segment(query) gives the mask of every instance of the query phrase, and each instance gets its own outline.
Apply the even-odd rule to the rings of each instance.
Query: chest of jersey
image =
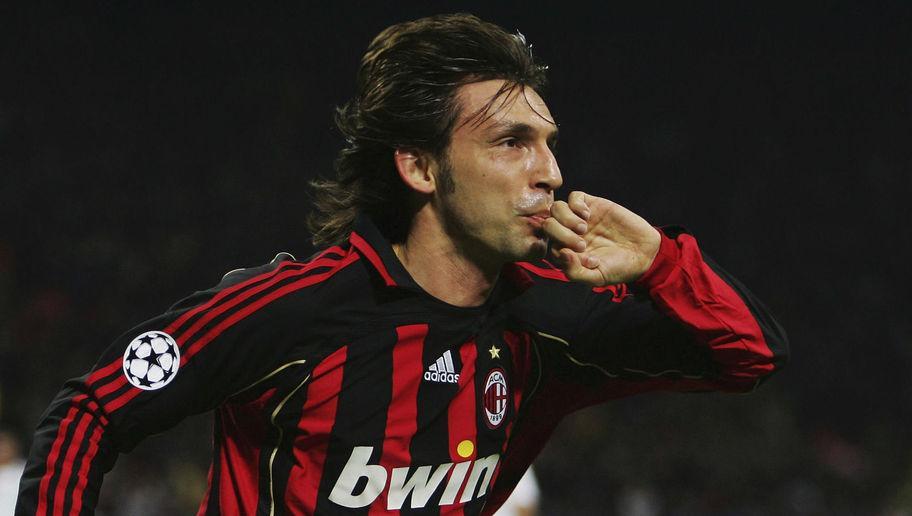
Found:
[[[337,346],[306,370],[310,373],[297,385],[284,380],[284,404],[265,403],[261,415],[270,417],[270,425],[262,435],[272,463],[259,466],[285,492],[273,494],[287,507],[302,506],[302,513],[331,513],[362,509],[369,512],[458,509],[467,514],[479,511],[493,482],[523,398],[530,384],[532,351],[527,334],[498,323],[441,324],[400,321],[385,328],[375,328]]]

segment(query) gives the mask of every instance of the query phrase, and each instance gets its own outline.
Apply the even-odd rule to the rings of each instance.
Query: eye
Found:
[[[513,148],[519,147],[521,145],[521,141],[519,139],[512,137],[506,138],[501,141],[499,145],[508,147]]]

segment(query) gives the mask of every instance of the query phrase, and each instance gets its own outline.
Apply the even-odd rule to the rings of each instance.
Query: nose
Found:
[[[536,155],[535,172],[533,176],[535,189],[541,189],[552,192],[558,189],[562,184],[562,176],[556,159],[550,147],[546,145],[541,145],[540,150]]]

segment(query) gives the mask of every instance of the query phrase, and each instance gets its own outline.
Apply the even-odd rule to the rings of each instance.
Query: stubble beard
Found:
[[[454,179],[454,167],[445,156],[441,161],[440,171],[437,178],[440,195],[443,207],[442,220],[446,231],[453,239],[459,251],[478,263],[492,263],[499,267],[506,263],[522,261],[535,261],[545,257],[548,249],[548,240],[542,228],[536,228],[533,233],[537,241],[531,244],[526,244],[527,236],[522,234],[519,229],[510,232],[500,246],[487,242],[464,223],[464,217],[460,217],[452,199],[458,187]],[[519,213],[533,205],[542,203],[541,199],[523,198],[513,207],[515,212]]]

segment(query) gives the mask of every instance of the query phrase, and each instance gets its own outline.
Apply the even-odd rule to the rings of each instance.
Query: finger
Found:
[[[552,204],[550,211],[552,218],[556,219],[560,224],[570,229],[574,232],[581,235],[586,233],[588,229],[588,223],[573,211],[565,201],[557,201]]]
[[[598,270],[600,264],[600,260],[596,257],[586,254],[581,254],[580,259],[581,265],[588,269]]]
[[[553,264],[557,266],[560,270],[566,270],[570,263],[569,260],[569,253],[573,252],[566,248],[560,248],[558,249],[552,249],[553,260]]]
[[[591,211],[586,201],[587,194],[581,191],[572,191],[568,197],[568,204],[571,210],[585,220],[588,220],[591,214]]]
[[[563,258],[561,254],[561,250],[567,248],[560,247],[556,247],[553,242],[549,245],[550,251],[549,249],[550,255],[554,262],[559,264]]]
[[[547,236],[551,239],[551,245],[556,249],[567,248],[577,251],[582,251],[586,249],[586,244],[585,240],[562,224],[554,217],[550,217],[542,223],[542,228]]]
[[[598,268],[598,259],[580,253],[576,253],[567,249],[562,249],[561,256],[560,267],[568,278],[572,281],[584,282],[593,285],[603,283],[602,276]]]
[[[561,259],[566,261],[568,263],[574,263],[579,265],[580,267],[588,269],[597,269],[600,263],[599,259],[584,252],[578,252],[572,251],[566,248],[562,248],[559,252],[562,253]]]
[[[576,252],[566,248],[551,251],[556,262],[564,267],[576,266],[587,269],[598,269],[600,262],[598,258],[585,253]]]

